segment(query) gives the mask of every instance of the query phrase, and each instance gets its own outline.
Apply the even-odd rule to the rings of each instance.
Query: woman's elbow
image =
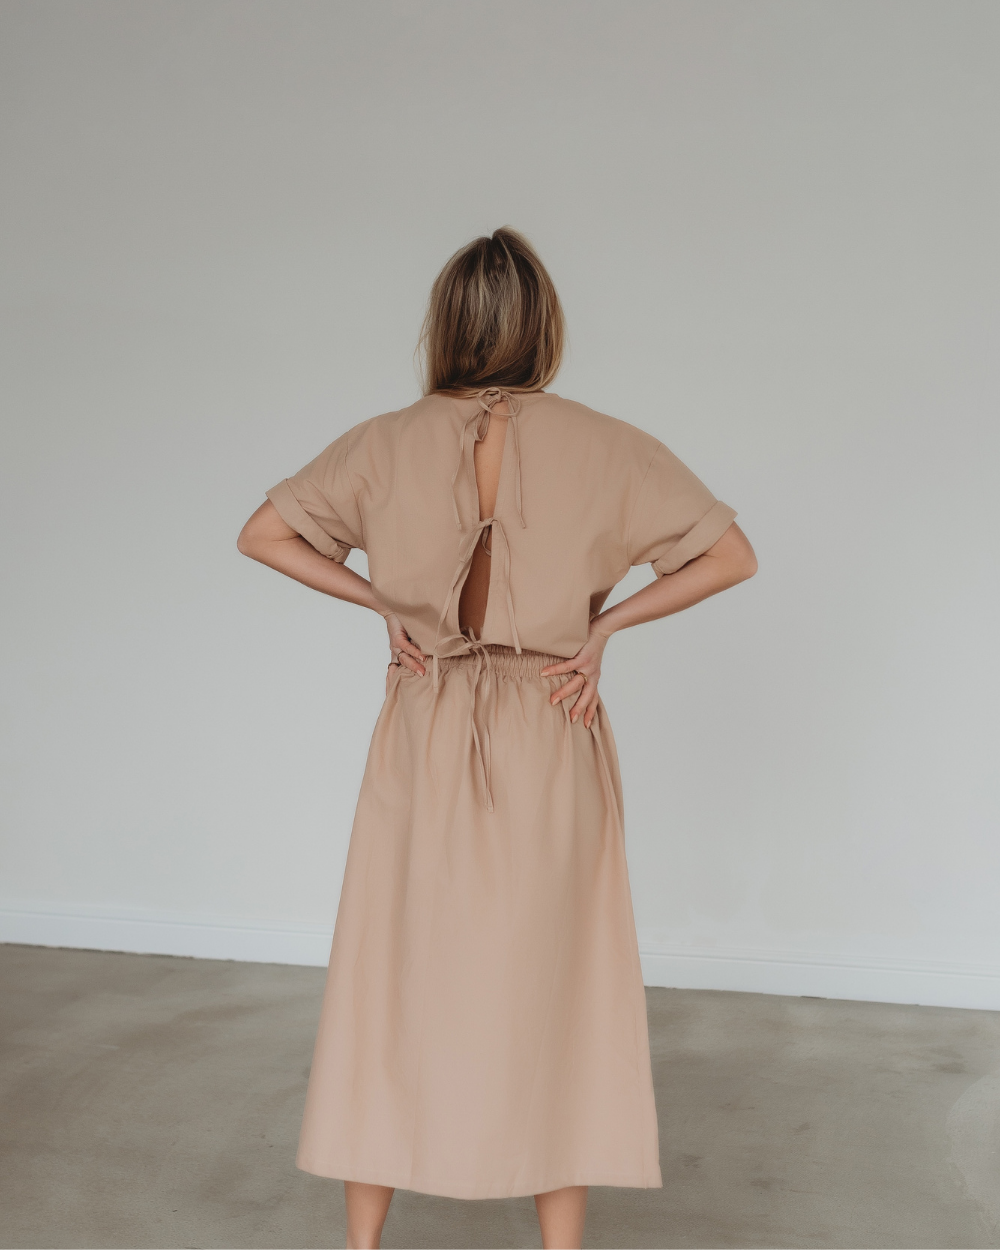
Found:
[[[749,579],[757,572],[758,566],[756,555],[752,548],[748,545],[748,550],[740,562],[739,567],[739,575],[738,580],[743,581]]]
[[[757,570],[757,558],[749,541],[734,522],[708,553],[720,562],[721,567],[719,571],[727,585],[735,585],[753,576]]]
[[[255,559],[259,552],[259,536],[256,532],[257,528],[254,524],[254,518],[250,518],[240,531],[236,541],[237,550],[241,554]]]
[[[265,557],[268,551],[274,549],[274,544],[287,539],[294,539],[298,537],[297,531],[290,527],[281,517],[270,500],[266,499],[264,503],[249,517],[237,538],[237,548],[240,553],[265,563],[269,562]]]

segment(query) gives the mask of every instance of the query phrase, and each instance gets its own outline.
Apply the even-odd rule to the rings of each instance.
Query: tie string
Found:
[[[480,765],[487,810],[494,811],[491,787],[491,753],[489,733],[485,721],[481,730],[477,722],[480,680],[485,670],[487,694],[495,678],[492,660],[486,644],[472,633],[471,638],[460,632],[442,635],[457,589],[468,571],[477,545],[480,541],[486,551],[487,529],[499,537],[502,548],[502,578],[511,634],[516,653],[522,653],[510,585],[511,563],[510,546],[502,523],[495,515],[475,523],[461,548],[459,560],[440,613],[431,657],[433,690],[436,696],[440,686],[440,659],[475,652],[476,660],[472,676],[470,707],[470,726],[474,749]],[[517,419],[521,406],[520,401],[510,392],[498,387],[481,389],[476,396],[477,408],[463,423],[459,436],[459,458],[451,479],[453,510],[457,529],[464,530],[458,500],[458,478],[465,467],[475,485],[474,445],[486,436],[493,408],[501,401],[506,402],[514,457],[514,494],[516,510],[522,528],[526,528],[522,507],[520,448]],[[471,427],[474,431],[473,444],[469,449],[467,436]]]
[[[508,405],[508,418],[513,444],[515,505],[521,527],[526,528],[522,507],[521,462],[517,416],[521,409],[521,404],[514,394],[502,388],[492,387],[480,390],[476,396],[478,407],[463,423],[459,436],[459,451],[458,462],[451,479],[454,518],[458,529],[463,529],[458,502],[458,478],[464,466],[468,463],[472,479],[475,484],[474,454],[470,455],[466,449],[469,428],[475,426],[474,444],[486,437],[493,406],[502,401]]]

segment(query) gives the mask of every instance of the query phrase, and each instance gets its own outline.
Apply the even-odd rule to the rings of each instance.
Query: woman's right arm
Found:
[[[659,577],[628,597],[596,616],[592,623],[593,630],[607,637],[619,630],[674,614],[753,576],[757,570],[756,556],[750,543],[739,527],[733,521],[713,546],[669,575]]]
[[[236,546],[241,553],[322,593],[372,610],[385,619],[393,655],[405,651],[407,658],[399,660],[415,671],[423,673],[423,653],[408,638],[396,614],[379,601],[369,581],[341,563],[325,557],[283,520],[271,501],[267,500],[250,517],[239,534]]]
[[[669,575],[660,576],[633,594],[592,618],[588,640],[574,658],[542,668],[542,675],[576,674],[549,697],[553,705],[579,691],[578,697],[571,706],[570,717],[573,722],[583,716],[585,726],[589,727],[597,710],[598,690],[603,652],[610,636],[617,631],[679,612],[754,575],[757,569],[757,561],[752,546],[734,521],[713,546]]]

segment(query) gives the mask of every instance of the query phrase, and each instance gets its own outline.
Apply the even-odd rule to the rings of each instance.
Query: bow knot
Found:
[[[517,416],[521,408],[520,401],[510,392],[498,387],[480,389],[476,396],[478,407],[463,423],[459,438],[459,456],[451,481],[453,511],[456,526],[460,531],[463,527],[458,504],[458,478],[464,466],[471,470],[471,478],[475,481],[474,454],[466,451],[467,435],[470,426],[475,425],[474,442],[482,440],[486,434],[493,407],[502,400],[508,404],[509,427],[513,444],[515,508],[522,528],[526,528],[522,506],[521,471],[521,460]]]
[[[508,404],[509,415],[516,415],[520,410],[520,401],[516,399],[514,395],[505,389],[497,387],[488,387],[479,391],[476,396],[480,408],[487,412],[491,412],[493,407],[499,402],[504,401]]]

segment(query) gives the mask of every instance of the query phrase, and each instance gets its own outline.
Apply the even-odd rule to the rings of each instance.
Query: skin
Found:
[[[535,1195],[535,1203],[541,1231],[543,1250],[565,1250],[582,1245],[588,1190],[588,1186],[573,1186]],[[394,1191],[392,1187],[349,1181],[344,1183],[348,1217],[346,1242],[347,1250],[378,1250],[382,1231]]]
[[[576,674],[549,696],[552,706],[572,697],[570,719],[590,727],[597,708],[602,659],[609,638],[618,631],[679,612],[754,575],[758,564],[749,541],[734,522],[711,548],[673,573],[659,578],[603,613],[595,602],[587,642],[573,658],[541,669],[542,675]],[[426,657],[407,635],[399,619],[379,601],[370,583],[352,570],[325,557],[286,524],[268,500],[248,520],[236,541],[240,552],[320,592],[372,610],[385,618],[391,652],[403,665],[424,677]],[[534,1196],[544,1250],[579,1248],[582,1244],[588,1187],[572,1186]],[[347,1247],[356,1250],[379,1247],[382,1230],[394,1191],[392,1187],[351,1181],[344,1182],[348,1218]],[[485,438],[475,444],[474,459],[480,498],[480,521],[494,513],[508,421],[505,403],[494,407]],[[478,544],[458,603],[460,628],[481,634],[488,590],[491,556]]]

